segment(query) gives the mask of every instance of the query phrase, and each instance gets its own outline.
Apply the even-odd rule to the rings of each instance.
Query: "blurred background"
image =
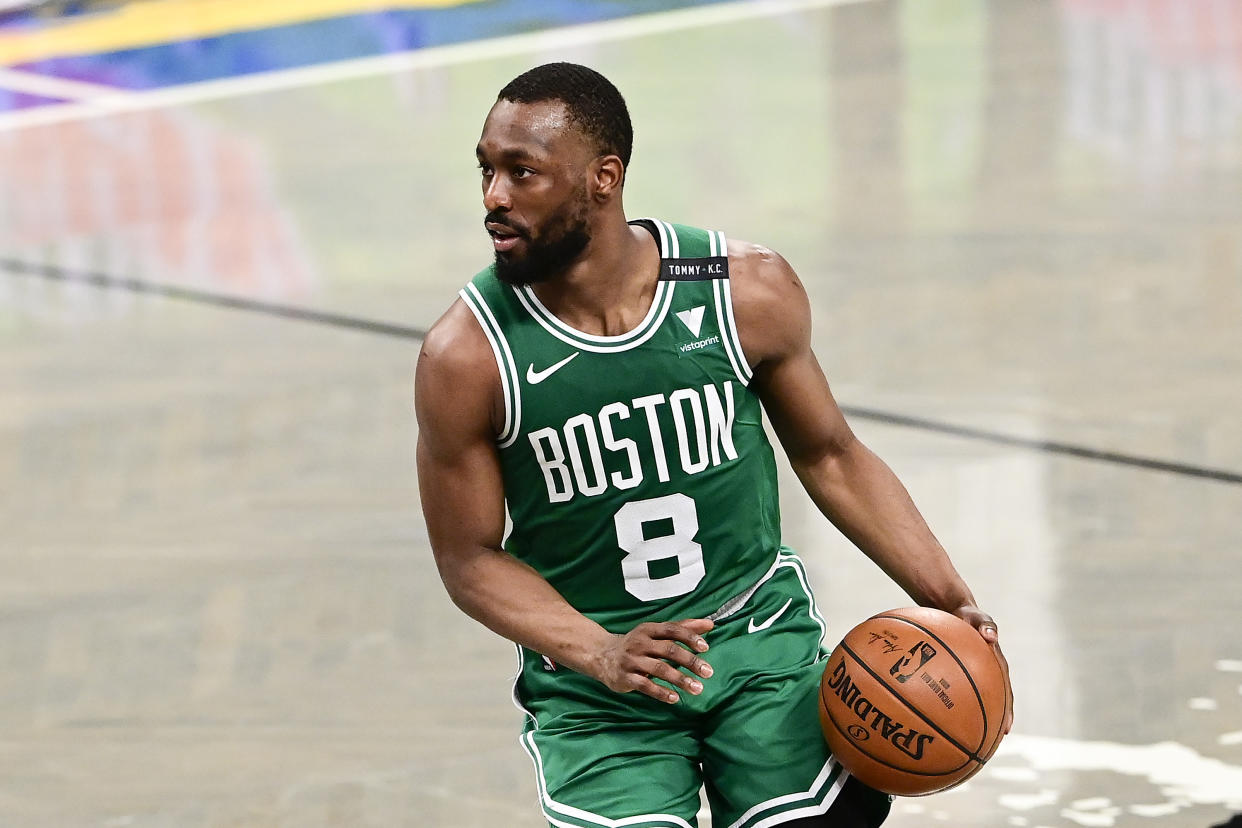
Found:
[[[496,92],[517,73],[550,59],[583,62],[611,77],[628,100],[637,133],[626,195],[628,212],[713,228],[778,249],[802,275],[814,307],[816,351],[856,432],[896,470],[986,609],[997,617],[1015,683],[1017,723],[995,759],[966,786],[930,798],[898,800],[888,826],[1207,828],[1242,812],[1242,4],[1242,0],[758,0],[735,2],[568,0],[169,0],[0,3],[0,826],[542,826],[533,768],[516,741],[521,716],[509,701],[513,648],[455,610],[438,581],[418,508],[411,382],[421,336],[490,257],[472,147]],[[825,521],[783,469],[785,540],[803,555],[834,635],[907,599]]]

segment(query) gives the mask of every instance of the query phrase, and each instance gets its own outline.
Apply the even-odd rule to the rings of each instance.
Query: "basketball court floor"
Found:
[[[624,6],[600,1],[495,19],[523,3],[400,3],[418,36],[350,53],[351,36],[324,37],[320,60],[286,59],[296,36],[246,42],[237,61],[152,23],[155,3],[101,7],[74,27],[145,9],[148,42],[81,46],[55,18],[0,32],[0,285],[0,826],[398,826],[534,828],[545,824],[509,694],[513,649],[450,605],[432,562],[417,502],[411,383],[421,335],[490,256],[472,151],[485,113],[500,86],[532,64],[563,58],[598,67],[627,95],[637,131],[626,208],[761,242],[781,251],[803,277],[815,309],[815,348],[855,429],[897,472],[1001,631],[1016,687],[1016,727],[986,769],[960,790],[896,803],[889,826],[1209,828],[1242,811],[1242,0],[820,0]],[[820,517],[784,471],[785,539],[806,559],[834,640],[867,615],[910,602]],[[211,70],[156,83],[130,59],[163,38],[148,64]],[[323,3],[322,17],[355,21],[345,3]],[[367,27],[384,15],[355,1]],[[287,31],[261,19],[236,29]]]

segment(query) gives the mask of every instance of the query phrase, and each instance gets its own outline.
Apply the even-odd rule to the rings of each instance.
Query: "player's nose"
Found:
[[[490,212],[497,210],[508,210],[512,208],[511,196],[510,192],[504,181],[504,176],[495,175],[484,185],[483,196],[484,209]]]

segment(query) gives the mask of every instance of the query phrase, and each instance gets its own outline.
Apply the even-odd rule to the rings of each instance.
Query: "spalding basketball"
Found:
[[[914,607],[881,612],[852,629],[830,655],[821,681],[819,711],[823,732],[834,755],[859,780],[880,791],[903,796],[920,796],[941,791],[968,779],[995,753],[1002,736],[1001,728],[1007,709],[1006,677],[991,647],[974,627],[954,615],[929,608]]]

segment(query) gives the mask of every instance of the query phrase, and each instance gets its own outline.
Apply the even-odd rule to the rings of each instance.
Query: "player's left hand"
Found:
[[[953,613],[969,623],[978,630],[985,641],[991,646],[1002,668],[1006,683],[1007,702],[1005,719],[1002,725],[1002,732],[1008,734],[1012,728],[1013,718],[1013,696],[1008,664],[999,644],[998,626],[994,619],[974,605],[967,604],[955,609]]]

